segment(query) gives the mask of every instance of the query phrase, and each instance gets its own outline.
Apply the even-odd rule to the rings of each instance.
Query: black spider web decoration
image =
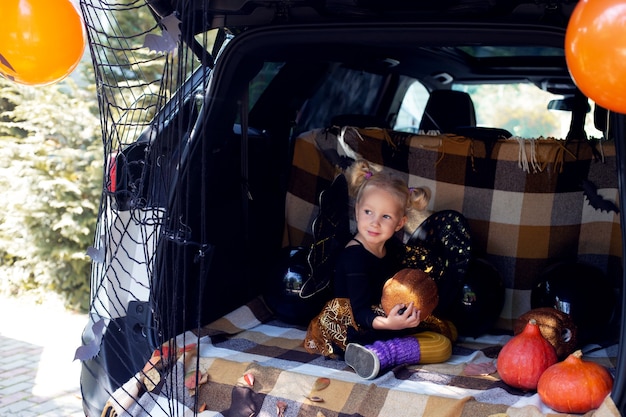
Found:
[[[164,239],[180,247],[191,247],[196,253],[196,261],[203,265],[210,260],[210,248],[191,237],[194,231],[184,222],[190,208],[177,200],[186,201],[191,190],[180,193],[173,193],[173,184],[187,174],[177,172],[181,146],[190,136],[202,104],[202,93],[207,79],[201,75],[208,58],[199,59],[183,39],[177,12],[160,16],[148,6],[146,0],[80,0],[80,9],[86,29],[97,89],[105,165],[99,221],[93,245],[88,252],[92,260],[90,321],[92,325],[83,338],[83,346],[77,349],[76,358],[83,361],[83,371],[99,381],[101,391],[110,396],[124,381],[123,375],[131,378],[144,365],[152,350],[166,342],[166,336],[176,332],[172,317],[163,317],[160,304],[168,304],[170,308],[165,314],[193,322],[195,313],[172,301],[182,293],[190,291],[185,282],[159,282],[157,256]],[[130,338],[137,331],[145,337],[145,347],[134,351],[115,337],[116,331]],[[109,363],[115,362],[116,374],[104,379],[99,365],[91,360],[106,357]],[[181,94],[180,89],[193,73],[200,75],[195,86],[199,94]],[[195,34],[196,46],[212,44],[211,34]],[[177,399],[177,387],[165,379],[162,391]],[[172,120],[164,115],[177,113],[189,115]],[[182,95],[194,97],[191,101],[181,99]],[[180,12],[192,6],[182,4]],[[173,410],[159,410],[171,416]]]

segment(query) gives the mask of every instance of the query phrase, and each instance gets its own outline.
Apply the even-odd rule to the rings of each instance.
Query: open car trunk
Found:
[[[81,383],[87,415],[270,415],[390,415],[530,415],[554,413],[533,393],[508,387],[493,369],[499,350],[512,336],[520,316],[537,307],[559,307],[576,321],[579,347],[587,358],[608,367],[615,379],[612,393],[599,408],[600,415],[619,415],[626,412],[622,333],[623,287],[621,189],[625,176],[624,117],[589,102],[570,79],[563,51],[566,23],[575,3],[551,4],[508,2],[447,1],[435,6],[413,6],[400,2],[245,1],[231,2],[130,1],[106,7],[96,0],[81,0],[99,89],[107,168],[100,216],[94,244],[90,322],[83,343],[97,345],[97,355],[83,358]],[[429,210],[457,210],[467,218],[472,236],[472,254],[479,267],[460,284],[452,321],[459,332],[449,362],[394,368],[372,382],[360,379],[342,360],[331,360],[305,352],[302,343],[307,325],[331,296],[330,287],[307,299],[299,291],[311,274],[312,250],[320,247],[314,224],[321,217],[320,196],[357,156],[380,165],[413,186],[428,186],[432,192]],[[567,134],[522,136],[502,125],[479,125],[471,108],[448,97],[453,84],[472,85],[524,83],[554,95],[568,112]],[[421,119],[408,128],[399,122],[411,84],[422,84],[428,99]],[[599,138],[588,134],[587,118],[594,115]],[[546,275],[556,264],[571,267],[565,275]],[[428,107],[436,96],[447,96],[438,110]]]

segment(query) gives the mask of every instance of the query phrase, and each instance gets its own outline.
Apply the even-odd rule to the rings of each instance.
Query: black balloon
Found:
[[[450,318],[457,328],[459,335],[473,337],[477,337],[490,331],[494,326],[504,305],[505,289],[501,275],[494,266],[484,259],[472,258],[470,262],[466,273],[456,290],[450,313]]]
[[[264,293],[264,298],[268,306],[280,320],[292,324],[307,325],[311,319],[320,312],[324,304],[329,298],[329,289],[320,292],[309,298],[300,298],[300,290],[303,284],[310,276],[310,269],[307,258],[309,249],[301,247],[287,247],[282,249],[279,258],[270,278],[270,282]]]
[[[569,315],[578,328],[578,337],[580,343],[600,342],[607,337],[616,312],[616,295],[608,279],[601,270],[593,266],[578,262],[562,262],[549,267],[540,275],[539,280],[532,290],[531,295],[531,308],[552,307]]]

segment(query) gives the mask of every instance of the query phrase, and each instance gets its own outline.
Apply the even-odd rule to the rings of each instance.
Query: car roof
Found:
[[[161,18],[175,12],[183,23],[198,33],[213,28],[224,27],[241,29],[256,26],[301,23],[351,21],[386,20],[395,22],[420,19],[426,21],[440,18],[464,20],[472,19],[477,21],[541,23],[564,27],[577,2],[572,0],[441,0],[437,1],[391,0],[262,0],[195,0],[191,2],[180,0],[150,0],[148,3]]]
[[[191,2],[180,0],[152,0],[148,3],[158,17],[163,18],[174,14],[181,22],[181,37],[188,43],[195,43],[194,36],[212,29],[218,29],[236,34],[260,28],[297,32],[304,27],[311,27],[310,34],[328,57],[334,48],[345,63],[350,61],[348,54],[352,53],[356,62],[363,66],[364,60],[357,55],[367,53],[369,70],[375,71],[377,65],[386,71],[408,74],[422,80],[432,88],[445,88],[449,81],[468,83],[529,81],[545,90],[556,94],[571,95],[576,89],[567,69],[563,45],[563,39],[568,20],[577,2],[569,0],[442,0],[438,2],[398,0],[379,1],[367,0],[195,0]],[[320,32],[332,33],[333,29],[358,24],[365,38],[367,29],[375,28],[377,40],[366,43],[363,49],[355,48],[359,41],[345,31],[330,42],[324,43]],[[421,38],[408,39],[402,43],[398,42],[397,25],[401,25],[412,33],[421,33]],[[305,51],[300,46],[311,42],[299,37],[302,43],[289,54],[306,53],[311,54],[315,46]],[[278,54],[283,40],[278,38],[271,48],[262,49],[266,57],[274,48]],[[499,32],[499,36],[487,35],[493,42],[485,45],[485,33]],[[349,49],[342,45],[342,40],[351,43]],[[388,31],[394,36],[385,36],[385,23]]]

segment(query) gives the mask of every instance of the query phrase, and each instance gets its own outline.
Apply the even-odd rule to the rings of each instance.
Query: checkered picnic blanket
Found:
[[[107,416],[153,416],[192,415],[196,410],[200,416],[291,416],[314,417],[365,416],[458,417],[493,416],[532,417],[558,415],[541,403],[537,394],[518,391],[501,382],[494,369],[481,376],[468,371],[472,366],[493,365],[495,356],[508,336],[486,336],[479,339],[466,339],[454,346],[453,355],[447,363],[394,368],[372,381],[361,379],[342,361],[307,353],[301,346],[305,331],[273,320],[261,300],[257,299],[205,327],[198,333],[189,332],[177,337],[178,346],[197,345],[170,367],[163,369],[155,388],[146,389],[146,378],[141,371],[111,397],[107,411]],[[614,370],[617,348],[613,346],[585,356]],[[193,394],[185,385],[184,376],[197,367],[206,380]],[[609,396],[600,408],[586,416],[620,416],[612,400]]]
[[[286,204],[285,246],[309,246],[312,242],[312,223],[318,213],[318,199],[321,192],[328,187],[339,170],[348,166],[357,156],[381,165],[391,173],[406,180],[409,186],[426,186],[432,190],[431,210],[453,209],[460,212],[468,219],[472,236],[474,256],[486,259],[501,273],[506,290],[505,304],[496,327],[510,331],[516,318],[531,309],[530,294],[542,271],[558,261],[577,260],[599,267],[619,289],[621,280],[621,232],[618,213],[592,207],[583,192],[583,183],[594,184],[600,197],[617,205],[618,193],[615,148],[613,143],[569,142],[553,139],[531,139],[511,138],[488,142],[452,135],[418,135],[373,128],[334,127],[307,132],[296,138]]]

